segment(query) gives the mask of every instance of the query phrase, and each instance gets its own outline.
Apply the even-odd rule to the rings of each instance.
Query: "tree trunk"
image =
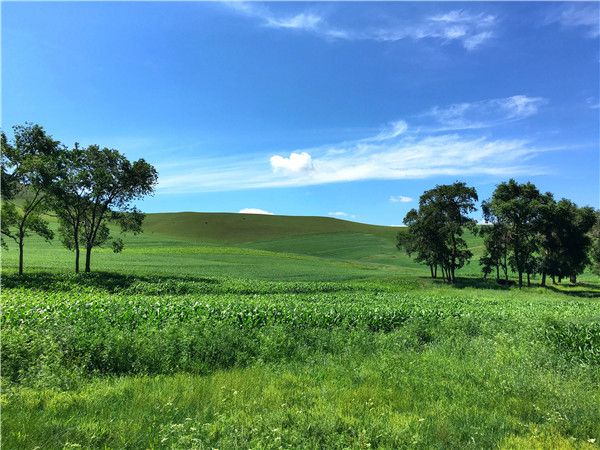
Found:
[[[77,225],[74,230],[74,236],[75,258],[75,272],[78,273],[80,272],[80,249],[78,235],[79,231]]]
[[[429,265],[431,278],[434,278],[433,265],[429,264],[431,265]]]
[[[527,274],[527,286],[530,287],[531,285],[530,277],[530,273],[528,271]]]
[[[545,271],[543,272],[542,273],[541,286],[544,287],[546,286],[546,273]]]
[[[85,271],[87,273],[89,273],[91,270],[90,262],[91,258],[91,253],[92,247],[88,246],[86,246],[86,252]]]
[[[24,250],[24,240],[22,236],[20,236],[19,239],[19,275],[23,275],[23,268]]]
[[[76,245],[75,250],[75,273],[79,273],[80,271],[80,250],[78,245]]]
[[[496,264],[496,281],[498,282],[500,279],[499,264]]]
[[[554,275],[551,275],[552,283],[555,284],[556,284],[556,280]]]
[[[577,282],[577,275],[570,275],[570,283],[572,284],[576,284]]]
[[[519,288],[521,288],[523,284],[523,273],[520,269],[518,272],[518,284]]]
[[[436,263],[434,266],[434,278],[437,278],[437,269],[438,267]]]

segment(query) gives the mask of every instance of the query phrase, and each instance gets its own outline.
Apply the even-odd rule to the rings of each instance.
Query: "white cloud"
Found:
[[[224,3],[233,9],[246,15],[260,20],[263,25],[273,28],[300,30],[308,32],[326,39],[335,40],[366,40],[382,42],[391,42],[409,39],[417,41],[425,39],[434,39],[443,43],[454,41],[461,43],[464,48],[469,51],[476,49],[494,36],[493,30],[496,23],[496,17],[492,15],[483,13],[476,14],[461,10],[454,10],[438,15],[427,17],[413,18],[409,21],[401,17],[386,16],[386,24],[373,24],[369,27],[357,28],[344,28],[331,25],[325,16],[316,12],[312,9],[292,15],[284,15],[274,12],[276,8],[269,7],[265,5],[234,1]],[[394,26],[389,24],[395,22]]]
[[[310,154],[306,152],[292,152],[289,157],[284,157],[279,155],[275,155],[270,158],[270,162],[272,169],[275,173],[280,172],[285,172],[296,173],[312,169],[312,159]]]
[[[397,120],[399,121],[391,122],[387,128],[374,137],[366,140],[380,141],[397,137],[406,132],[408,126],[406,122],[402,120]]]
[[[315,30],[318,24],[323,21],[323,18],[317,15],[308,13],[302,13],[289,17],[284,18],[266,17],[267,23],[270,27],[280,28],[296,29]]]
[[[443,127],[449,130],[472,129],[488,127],[515,120],[523,119],[536,114],[541,106],[547,103],[547,100],[541,97],[531,97],[524,95],[517,95],[505,98],[500,98],[468,103],[460,103],[454,104],[444,107],[435,107],[426,115],[434,118]]]
[[[546,18],[546,24],[558,23],[565,28],[579,28],[585,30],[585,36],[592,38],[596,38],[600,36],[600,13],[598,3],[594,2],[585,3],[572,3],[554,8]]]
[[[436,176],[487,176],[500,177],[543,174],[547,170],[538,163],[531,165],[531,160],[541,153],[552,149],[538,147],[526,139],[494,139],[486,135],[476,135],[478,129],[529,117],[536,112],[543,99],[521,95],[472,103],[463,103],[437,109],[418,117],[430,119],[431,126],[409,127],[404,121],[397,121],[383,131],[361,139],[294,151],[285,156],[251,155],[244,158],[234,157],[205,160],[186,160],[179,166],[160,166],[159,190],[163,192],[233,191],[238,190],[317,185],[331,183],[367,180],[421,179]],[[395,196],[396,201],[407,201],[406,196]]]
[[[330,212],[329,211],[328,216],[340,218],[340,217],[347,218],[353,218],[357,217],[353,214],[351,214],[344,212],[339,211],[335,212]]]
[[[239,211],[239,213],[244,214],[250,214],[269,215],[273,215],[274,213],[262,209],[256,208],[244,208]]]
[[[389,201],[393,203],[408,203],[413,201],[413,199],[411,197],[400,195],[396,196],[390,196]]]
[[[588,97],[586,100],[586,104],[587,104],[589,108],[594,109],[599,109],[600,107],[600,103],[596,98],[592,97]]]

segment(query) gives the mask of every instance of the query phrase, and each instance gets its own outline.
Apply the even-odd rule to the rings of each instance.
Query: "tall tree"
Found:
[[[537,245],[537,230],[539,226],[541,208],[544,198],[536,187],[530,182],[522,184],[517,183],[513,178],[506,182],[500,183],[496,188],[490,200],[486,201],[486,208],[489,215],[495,218],[494,226],[501,226],[505,228],[510,266],[518,275],[519,288],[523,285],[523,274],[532,274],[534,269],[534,255]]]
[[[595,223],[591,230],[589,234],[591,240],[590,263],[592,271],[598,275],[600,275],[600,211],[597,210],[595,213],[596,217]]]
[[[47,240],[53,239],[53,233],[44,217],[49,208],[49,187],[52,183],[56,174],[56,167],[55,163],[60,144],[49,136],[41,126],[27,123],[13,127],[14,135],[13,143],[9,143],[6,136],[2,135],[2,169],[0,173],[2,177],[2,192],[3,196],[1,233],[15,241],[19,248],[19,275],[23,274],[25,238],[34,232]],[[11,201],[17,195],[22,202],[18,205]]]
[[[416,254],[416,260],[428,264],[433,275],[439,264],[446,282],[454,282],[456,278],[456,270],[468,263],[472,254],[462,236],[465,229],[475,230],[476,222],[467,215],[476,210],[475,203],[478,199],[475,188],[469,187],[463,182],[456,182],[450,185],[438,185],[434,188],[423,193],[420,198],[418,210],[411,210],[404,219],[405,223],[408,227],[408,235],[398,241],[399,246],[405,248],[408,254]]]
[[[85,164],[84,152],[76,142],[73,149],[61,152],[57,158],[58,174],[57,178],[51,187],[52,199],[52,206],[59,220],[59,231],[62,237],[63,246],[75,252],[75,272],[80,273],[80,237],[86,210],[91,206],[88,196],[91,185],[90,175]]]
[[[501,277],[508,282],[508,258],[507,235],[506,228],[501,224],[495,221],[484,213],[489,225],[483,225],[479,230],[479,235],[483,237],[484,247],[484,254],[480,259],[480,263],[485,276],[495,270],[496,274],[496,281],[500,283]],[[486,205],[484,201],[483,206],[484,212]]]
[[[92,145],[83,150],[82,159],[83,170],[87,177],[86,188],[81,194],[82,200],[86,205],[78,236],[85,247],[85,272],[91,272],[91,255],[92,249],[106,242],[110,237],[108,221],[112,221],[118,224],[123,231],[140,232],[144,215],[130,203],[153,192],[157,181],[157,173],[154,167],[141,158],[132,163],[126,157],[116,150]],[[113,245],[113,249],[119,251],[123,244],[117,241]],[[73,240],[76,234],[73,227]]]
[[[546,275],[550,275],[554,281],[557,276],[559,281],[568,276],[574,284],[578,275],[583,272],[589,261],[589,252],[592,242],[589,233],[596,221],[596,214],[592,207],[579,207],[569,199],[562,199],[557,202],[548,202],[542,209],[540,257],[540,265],[542,272],[542,285],[545,285]]]

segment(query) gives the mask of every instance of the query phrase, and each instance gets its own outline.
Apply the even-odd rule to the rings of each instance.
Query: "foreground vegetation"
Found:
[[[4,448],[61,448],[68,445],[101,448],[308,448],[323,447],[446,448],[450,447],[565,448],[593,446],[600,433],[600,323],[595,284],[566,294],[539,289],[524,290],[474,288],[467,279],[457,289],[414,277],[401,283],[391,280],[331,282],[277,282],[215,278],[144,277],[103,274],[80,276],[39,273],[26,278],[4,275],[2,436]]]

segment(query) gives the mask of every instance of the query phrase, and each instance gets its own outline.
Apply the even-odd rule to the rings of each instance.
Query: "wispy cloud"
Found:
[[[574,2],[569,4],[556,7],[546,16],[546,24],[558,23],[565,28],[576,28],[584,31],[584,35],[590,38],[596,38],[600,36],[600,14],[599,7],[597,2],[581,3]]]
[[[589,97],[586,99],[586,103],[590,109],[599,109],[600,107],[600,103],[597,98],[593,97]]]
[[[338,212],[330,212],[329,211],[328,216],[339,218],[354,218],[357,216],[355,215],[340,211],[336,211]]]
[[[400,195],[396,195],[398,196],[390,196],[389,201],[393,203],[408,203],[413,201],[413,198],[408,196]]]
[[[547,103],[547,100],[541,97],[532,97],[524,95],[517,95],[509,97],[493,99],[468,103],[458,103],[443,107],[435,107],[424,115],[431,117],[436,121],[444,128],[450,130],[472,129],[489,127],[512,121],[526,118],[537,113],[540,107]]]
[[[275,213],[258,208],[244,208],[239,211],[239,213],[244,214],[251,214],[268,215],[272,215]]]
[[[226,191],[247,189],[304,186],[375,179],[418,179],[441,175],[452,176],[486,175],[497,176],[531,175],[544,173],[545,169],[538,164],[530,164],[531,158],[550,149],[539,147],[527,139],[493,139],[486,135],[475,135],[477,129],[512,120],[524,119],[534,114],[543,103],[542,99],[524,96],[515,96],[504,99],[495,99],[434,109],[435,114],[423,114],[421,118],[427,117],[434,122],[429,126],[410,127],[405,121],[392,121],[388,127],[369,137],[335,144],[276,153],[249,156],[244,159],[237,158],[185,161],[178,167],[171,166],[161,170],[160,191],[166,192]],[[394,196],[389,201],[409,201],[407,196]],[[474,121],[478,111],[485,117],[481,120]],[[440,130],[440,122],[447,127]]]
[[[407,20],[397,17],[390,17],[386,23],[375,23],[368,27],[356,28],[337,26],[331,23],[331,19],[314,9],[292,14],[281,13],[263,4],[258,4],[242,2],[225,2],[229,7],[243,14],[258,20],[266,27],[303,31],[330,40],[368,40],[382,42],[391,42],[409,39],[416,41],[427,39],[432,39],[444,43],[455,41],[461,43],[466,50],[474,50],[494,36],[494,30],[497,20],[495,16],[484,13],[473,13],[463,10],[452,10],[438,15],[417,17]],[[390,21],[396,23],[390,26]]]

